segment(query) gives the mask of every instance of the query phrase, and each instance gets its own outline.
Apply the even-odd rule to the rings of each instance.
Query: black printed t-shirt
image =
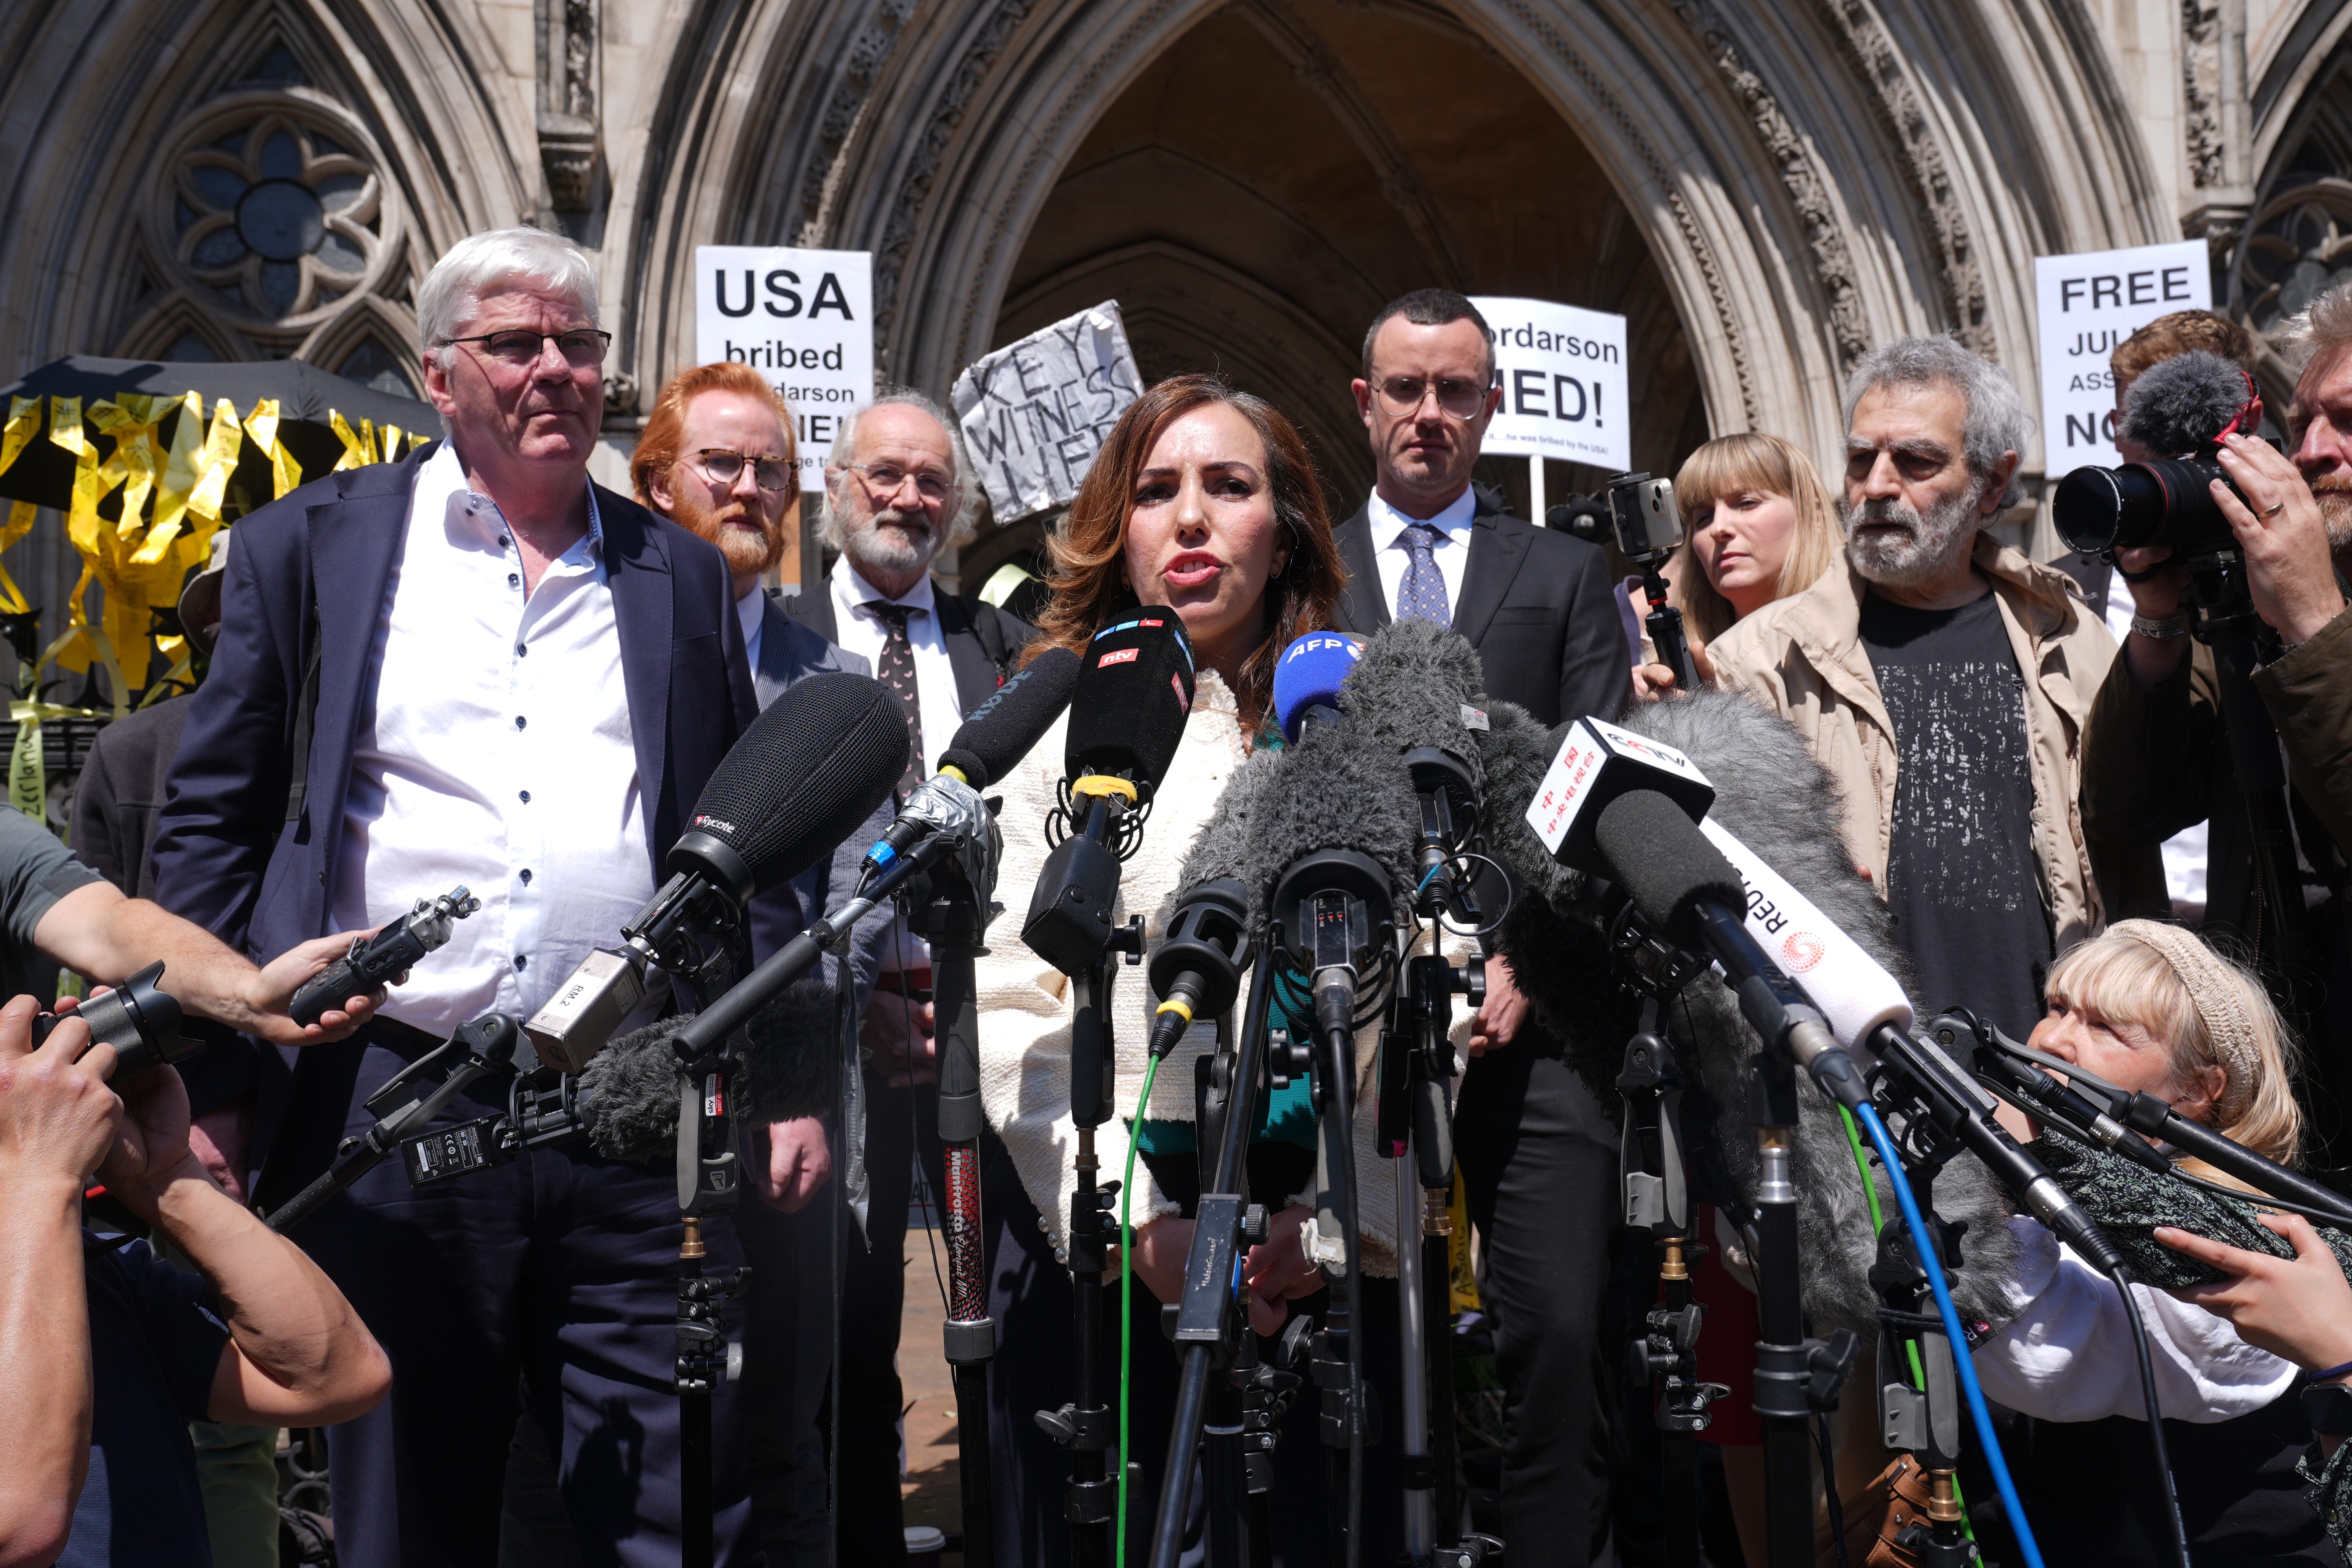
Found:
[[[1918,984],[1916,1001],[1931,1010],[1963,1004],[2021,1040],[2043,1011],[2040,990],[2053,956],[2053,940],[2039,890],[2032,832],[2034,798],[2025,725],[2023,681],[1992,594],[1954,610],[1927,611],[1895,605],[1873,594],[1861,605],[1860,632],[1894,729],[1898,760],[1886,892],[1897,923],[1895,935],[1911,955]]]

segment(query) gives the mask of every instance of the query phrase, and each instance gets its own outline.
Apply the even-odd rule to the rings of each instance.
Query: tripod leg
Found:
[[[993,1568],[993,1552],[988,1365],[995,1351],[995,1327],[988,1314],[981,1194],[979,1139],[983,1129],[978,1071],[977,1012],[971,988],[975,942],[933,940],[935,1013],[941,1042],[938,1124],[945,1158],[947,1240],[950,1270],[949,1318],[943,1328],[945,1356],[952,1368],[957,1401],[964,1558],[967,1568]]]
[[[1428,1349],[1422,1248],[1418,1243],[1421,1226],[1421,1194],[1409,1135],[1404,1158],[1394,1161],[1399,1273],[1398,1289],[1402,1336],[1402,1440],[1404,1538],[1406,1552],[1416,1563],[1426,1561],[1435,1546],[1437,1529],[1433,1471],[1431,1459],[1431,1410],[1427,1368]]]

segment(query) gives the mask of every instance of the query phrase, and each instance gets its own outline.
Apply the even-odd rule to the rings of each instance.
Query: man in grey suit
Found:
[[[758,702],[763,710],[794,682],[823,670],[872,674],[871,664],[795,621],[761,587],[761,578],[785,559],[798,535],[799,479],[789,413],[767,381],[746,365],[723,362],[682,371],[658,393],[631,467],[639,500],[720,549],[730,570]],[[833,1227],[830,1205],[809,1206],[834,1171],[828,1119],[813,1117],[775,1124],[755,1184],[770,1212],[740,1211],[737,1224],[755,1269],[746,1336],[745,1383],[753,1386],[752,1485],[757,1525],[772,1563],[816,1564],[826,1561],[824,1442],[817,1423],[834,1340],[829,1312],[834,1270],[826,1265]],[[887,801],[870,823],[790,886],[804,922],[851,896],[862,854],[887,825],[894,809]],[[888,924],[875,918],[860,928],[850,964],[862,1016]]]

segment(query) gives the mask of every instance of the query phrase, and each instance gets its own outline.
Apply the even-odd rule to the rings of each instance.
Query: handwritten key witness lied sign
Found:
[[[953,406],[968,448],[988,492],[995,519],[1000,524],[1068,504],[1120,413],[1139,396],[1142,384],[1116,300],[1093,307],[982,357],[965,369],[952,388]]]
[[[2083,465],[2114,466],[2120,461],[2113,445],[2117,401],[2109,362],[2114,350],[2137,331],[2165,314],[2210,307],[2210,257],[2202,239],[2121,249],[2035,258],[2045,474],[2053,480]]]

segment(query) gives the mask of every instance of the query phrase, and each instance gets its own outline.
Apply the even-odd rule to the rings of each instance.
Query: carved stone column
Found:
[[[2225,298],[2231,254],[2252,210],[2253,198],[2251,162],[2252,113],[2248,99],[2246,52],[2246,0],[2180,0],[2182,29],[2183,124],[2189,186],[2184,199],[2183,237],[2206,239],[2210,252],[2216,301]]]
[[[597,102],[597,0],[539,0],[541,26],[539,30],[537,133],[552,209],[557,213],[583,214],[596,208],[600,133]]]

